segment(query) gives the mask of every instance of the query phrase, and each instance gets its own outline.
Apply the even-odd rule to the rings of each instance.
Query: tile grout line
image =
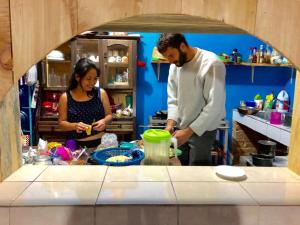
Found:
[[[244,188],[242,184],[240,183],[242,182],[238,182],[239,186],[251,197],[251,200],[252,198],[257,205],[258,206],[260,206],[259,202],[254,198],[255,197],[251,195],[250,192],[248,192],[246,188]]]
[[[179,204],[177,196],[175,190],[172,179],[171,180],[170,172],[168,168],[168,166],[166,166],[166,168],[169,178],[175,197],[176,201],[176,212],[177,216],[176,214],[177,221],[177,225],[179,225],[179,209],[180,211],[179,206]]]
[[[109,167],[108,165],[105,172],[105,173],[103,177],[103,182],[102,180],[101,186],[98,193],[94,206],[95,210],[94,211],[94,215],[95,217],[94,218],[96,219],[96,204],[102,190],[102,188],[104,184],[105,180]]]

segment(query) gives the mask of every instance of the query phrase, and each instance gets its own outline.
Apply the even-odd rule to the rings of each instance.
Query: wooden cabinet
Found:
[[[66,90],[71,73],[74,66],[79,59],[85,57],[91,59],[99,68],[101,72],[99,79],[99,86],[105,89],[108,94],[113,114],[113,122],[107,126],[106,132],[112,132],[117,134],[119,140],[131,140],[135,138],[136,95],[136,71],[137,45],[138,37],[121,36],[117,37],[111,36],[93,36],[95,37],[78,36],[62,46],[56,49],[64,54],[64,59],[51,58],[47,58],[43,60],[42,93],[41,110],[40,117],[38,121],[38,130],[41,137],[50,141],[57,140],[64,138],[63,131],[59,128],[57,120],[58,116],[57,111],[51,109],[48,102],[52,102],[51,97],[54,93],[59,94]],[[131,107],[133,113],[130,115],[116,114],[117,110],[122,110],[127,107]],[[58,138],[54,138],[56,133]]]

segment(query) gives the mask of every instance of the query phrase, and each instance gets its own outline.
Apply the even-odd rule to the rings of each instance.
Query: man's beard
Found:
[[[182,67],[187,61],[187,57],[186,53],[183,52],[179,49],[178,48],[179,52],[179,60],[174,64],[178,67]]]

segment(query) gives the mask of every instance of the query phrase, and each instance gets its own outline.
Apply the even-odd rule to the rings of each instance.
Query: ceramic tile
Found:
[[[300,205],[300,183],[241,183],[242,187],[261,205]]]
[[[298,182],[299,181],[300,183],[300,175],[297,174],[288,168],[282,168],[282,170],[296,178]]]
[[[35,182],[27,188],[22,195],[21,195],[13,202],[13,206],[50,205],[94,205],[95,203],[101,187],[102,182]]]
[[[176,200],[172,186],[170,182],[104,182],[99,196],[96,204],[175,204]]]
[[[4,182],[0,183],[0,206],[8,206],[32,183],[30,182]]]
[[[94,224],[94,207],[78,206],[57,206],[55,207],[12,207],[10,214],[10,225],[55,225],[81,225]]]
[[[240,167],[245,170],[247,177],[247,178],[244,182],[300,182],[300,178],[295,176],[293,173],[286,168],[278,167]]]
[[[176,206],[102,206],[100,207],[96,207],[96,225],[121,225],[119,224],[126,225],[177,225],[177,210]],[[112,217],[112,211],[115,214]]]
[[[79,165],[73,165],[71,166],[50,166],[38,177],[36,181],[103,181],[107,168],[107,166],[95,166],[85,165],[87,166]]]
[[[231,225],[235,224],[242,225],[258,225],[258,206],[180,206],[179,209],[179,225]]]
[[[259,225],[299,225],[300,217],[300,206],[283,206],[285,207],[279,206],[264,206],[259,208]]]
[[[205,166],[184,166],[186,167],[178,166],[168,166],[167,168],[169,172],[171,180],[172,181],[223,181],[223,179],[219,178],[215,173],[215,167]]]
[[[252,197],[243,190],[238,183],[228,182],[173,182],[174,187],[176,196],[179,204],[191,204],[210,205],[214,204],[231,205],[256,205],[255,201],[251,198]]]
[[[6,177],[5,181],[33,181],[49,166],[45,165],[35,165],[27,164],[29,165],[25,165],[20,168],[7,178]]]
[[[0,225],[9,225],[9,208],[7,207],[0,207]]]
[[[169,175],[166,167],[164,166],[130,166],[126,167],[109,167],[107,171],[107,173],[105,177],[105,181],[170,181]]]

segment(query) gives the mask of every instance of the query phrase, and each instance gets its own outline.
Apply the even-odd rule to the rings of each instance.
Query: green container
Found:
[[[143,134],[143,139],[148,142],[153,143],[159,143],[164,140],[170,140],[171,136],[170,132],[166,131],[167,130],[155,129],[148,129],[150,130],[146,130]]]

